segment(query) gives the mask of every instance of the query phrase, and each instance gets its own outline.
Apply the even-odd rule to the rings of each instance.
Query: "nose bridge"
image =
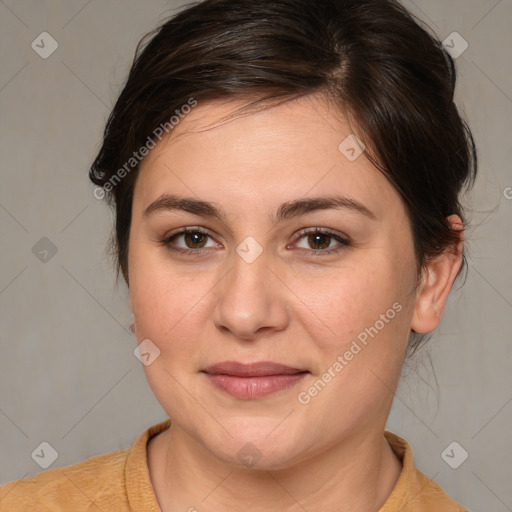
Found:
[[[215,307],[214,320],[218,328],[231,331],[238,338],[252,338],[259,330],[280,330],[285,327],[287,320],[287,313],[282,292],[270,266],[269,260],[261,247],[256,245],[254,240],[245,239],[237,248],[232,259],[232,269],[223,281],[223,285]]]

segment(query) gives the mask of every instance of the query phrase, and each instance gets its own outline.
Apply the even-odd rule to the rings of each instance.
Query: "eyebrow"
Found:
[[[377,219],[376,215],[364,205],[352,198],[340,196],[323,196],[317,197],[305,198],[283,203],[272,217],[274,224],[318,210],[337,209],[343,209],[361,214],[373,220]],[[215,218],[223,222],[226,222],[226,215],[220,206],[213,203],[189,197],[185,197],[169,194],[164,194],[149,205],[143,212],[143,217],[147,217],[156,212],[167,211],[183,211],[205,217]]]

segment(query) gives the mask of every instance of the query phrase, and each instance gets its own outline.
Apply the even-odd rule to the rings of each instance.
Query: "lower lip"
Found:
[[[294,385],[307,375],[307,371],[302,373],[294,374],[248,377],[243,377],[221,374],[206,374],[212,384],[222,390],[237,398],[244,399],[254,399],[267,396],[271,394],[288,388]]]

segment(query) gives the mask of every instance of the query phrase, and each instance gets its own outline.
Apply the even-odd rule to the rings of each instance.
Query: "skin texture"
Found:
[[[337,147],[353,131],[344,115],[320,95],[311,95],[221,123],[222,118],[245,103],[219,101],[200,104],[143,160],[134,193],[128,264],[131,306],[135,316],[135,333],[139,343],[148,338],[161,353],[144,371],[156,397],[173,422],[172,427],[149,442],[148,464],[155,493],[163,512],[182,510],[215,511],[377,511],[391,493],[402,466],[382,436],[406,353],[409,331],[430,332],[437,327],[449,291],[461,263],[462,243],[431,261],[418,283],[410,224],[401,197],[363,154],[351,162]],[[298,384],[265,397],[251,400],[235,398],[213,386],[202,370],[221,361],[271,361],[310,371]],[[302,198],[341,194],[361,203],[374,213],[375,220],[348,208],[313,211],[275,224],[270,217],[283,203]],[[345,364],[307,404],[298,400],[349,348],[358,335],[375,324],[395,304],[401,309]],[[182,211],[158,211],[144,217],[143,210],[163,194],[175,194],[215,203],[227,215],[223,221]],[[174,247],[205,251],[199,256],[175,253],[162,245],[161,240],[187,226],[205,228],[211,236],[193,239],[183,235],[174,240]],[[235,250],[248,237],[254,237],[263,252],[249,264]],[[352,242],[347,247],[329,236],[316,242],[299,231],[327,228]],[[249,468],[237,454],[247,442],[260,459]],[[325,247],[341,249],[336,254],[313,254]],[[452,216],[451,221],[460,226],[460,218]]]

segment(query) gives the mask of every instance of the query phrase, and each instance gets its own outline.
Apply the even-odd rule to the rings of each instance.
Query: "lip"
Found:
[[[206,368],[203,372],[214,386],[237,398],[244,399],[254,399],[263,397],[288,388],[294,385],[308,374],[308,371],[268,361],[246,364],[233,361],[226,361]]]
[[[202,371],[211,374],[221,374],[242,377],[254,377],[280,375],[292,375],[306,371],[306,370],[290,367],[286,365],[265,361],[246,364],[235,361],[226,361],[211,366]]]

